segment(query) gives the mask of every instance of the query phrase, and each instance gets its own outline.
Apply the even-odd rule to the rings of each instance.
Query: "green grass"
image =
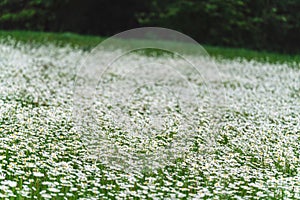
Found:
[[[65,45],[69,44],[71,45],[78,46],[86,50],[92,49],[94,47],[104,40],[105,40],[105,37],[92,36],[80,35],[72,33],[53,33],[49,32],[45,33],[44,32],[22,31],[6,31],[0,30],[0,38],[6,38],[9,36],[19,41],[33,43],[45,43],[50,42],[55,43],[59,45]],[[275,52],[256,51],[247,49],[237,48],[218,47],[214,46],[206,45],[202,45],[210,55],[214,57],[221,58],[230,59],[243,58],[247,60],[254,60],[263,62],[276,63],[282,63],[286,62],[290,65],[298,67],[300,66],[300,55],[293,55],[274,53]]]
[[[66,44],[75,45],[85,49],[90,49],[98,44],[106,38],[94,36],[84,36],[72,33],[67,33],[69,32],[63,33],[42,32],[26,31],[6,31],[0,30],[0,38],[6,38],[9,36],[12,38],[22,42],[29,43],[47,43],[49,42],[54,43],[60,45],[68,45]]]
[[[218,56],[228,59],[234,59],[238,57],[243,58],[247,60],[254,60],[263,62],[276,63],[282,63],[286,62],[292,64],[298,65],[299,68],[300,59],[300,55],[295,55],[281,54],[272,52],[260,51],[256,51],[247,49],[239,48],[216,47],[212,46],[208,46],[204,45],[205,48],[211,56],[220,57]]]

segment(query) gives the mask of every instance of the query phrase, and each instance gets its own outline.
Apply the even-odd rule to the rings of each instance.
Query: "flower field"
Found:
[[[0,198],[7,199],[262,199],[300,199],[300,70],[284,63],[276,64],[238,59],[230,60],[191,56],[187,58],[208,67],[201,70],[209,70],[209,66],[217,66],[218,76],[212,76],[204,71],[204,79],[199,79],[200,75],[186,68],[184,77],[195,90],[186,90],[188,86],[174,70],[186,65],[182,59],[166,55],[152,56],[135,53],[129,54],[115,61],[102,77],[96,91],[93,116],[95,125],[91,134],[79,130],[73,114],[74,104],[74,82],[80,77],[78,73],[79,61],[90,53],[79,48],[65,45],[61,46],[52,44],[36,45],[1,40],[0,45]],[[84,136],[97,137],[97,133],[106,139],[95,139],[92,149],[84,140]],[[123,50],[102,51],[103,56],[111,57]],[[118,147],[118,155],[110,154],[112,146]],[[91,150],[97,150],[97,143],[100,150],[97,154],[91,154]],[[160,89],[166,85],[173,90]],[[172,94],[179,90],[179,96]],[[169,64],[172,68],[163,68]],[[149,170],[142,170],[149,165]]]

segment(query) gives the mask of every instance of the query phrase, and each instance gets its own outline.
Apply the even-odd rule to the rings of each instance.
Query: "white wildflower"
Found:
[[[60,191],[60,190],[56,188],[48,188],[48,191],[55,193],[61,192]]]
[[[39,172],[33,172],[33,176],[38,177],[44,177],[44,174]]]

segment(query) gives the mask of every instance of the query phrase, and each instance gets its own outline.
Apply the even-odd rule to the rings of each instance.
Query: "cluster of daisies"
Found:
[[[285,64],[274,64],[262,63],[240,59],[230,60],[217,60],[212,58],[187,55],[185,58],[167,55],[151,56],[133,52],[117,59],[99,76],[95,73],[96,86],[91,99],[75,95],[84,93],[76,91],[87,87],[89,80],[81,71],[85,66],[83,60],[89,53],[78,48],[67,46],[25,44],[6,39],[0,41],[0,198],[35,199],[203,199],[256,199],[267,198],[300,199],[300,68],[292,68]],[[120,54],[121,49],[101,51],[102,58],[95,58],[95,66],[102,67],[103,60]],[[82,121],[74,116],[74,110],[81,112]],[[192,68],[185,60],[198,64]]]

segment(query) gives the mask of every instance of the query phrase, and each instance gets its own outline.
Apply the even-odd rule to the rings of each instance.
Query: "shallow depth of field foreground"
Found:
[[[35,199],[146,199],[199,199],[203,198],[212,199],[250,199],[269,198],[300,199],[300,163],[299,159],[300,145],[300,70],[284,64],[269,64],[239,59],[233,60],[218,60],[190,56],[190,59],[200,59],[202,63],[218,66],[221,79],[214,80],[206,87],[203,81],[191,74],[187,77],[199,93],[197,97],[201,102],[198,112],[191,112],[187,119],[196,126],[189,134],[190,138],[189,144],[184,148],[182,157],[171,161],[166,166],[153,170],[132,170],[128,172],[117,165],[101,161],[101,154],[98,160],[88,153],[75,126],[72,116],[74,83],[78,65],[78,59],[83,57],[88,53],[77,48],[42,45],[38,46],[2,41],[0,47],[0,198]],[[170,103],[168,112],[175,113],[175,100],[161,94],[149,86],[140,89],[137,97],[132,97],[132,106],[126,109],[109,99],[115,95],[109,91],[121,81],[126,84],[134,82],[138,75],[120,76],[112,70],[102,79],[105,95],[99,95],[95,104],[98,111],[99,122],[108,139],[123,147],[129,152],[147,151],[169,142],[175,134],[180,134],[180,116],[177,120],[166,121],[157,129],[147,127],[147,123],[151,118],[152,112],[146,112],[151,106]],[[163,56],[150,56],[132,53],[113,64],[124,68],[152,63],[167,64],[170,58]],[[153,132],[149,143],[143,143],[141,137],[130,134],[132,130],[144,131],[155,130],[165,130]],[[117,124],[116,119],[121,110],[130,113],[132,121]],[[215,116],[219,116],[217,129],[210,129],[210,122]],[[178,65],[183,64],[178,58],[172,56],[172,62]],[[171,86],[181,87],[181,83],[174,81]],[[107,51],[106,54],[114,54],[116,51]],[[223,99],[211,101],[214,97]],[[226,97],[217,97],[223,93]]]

